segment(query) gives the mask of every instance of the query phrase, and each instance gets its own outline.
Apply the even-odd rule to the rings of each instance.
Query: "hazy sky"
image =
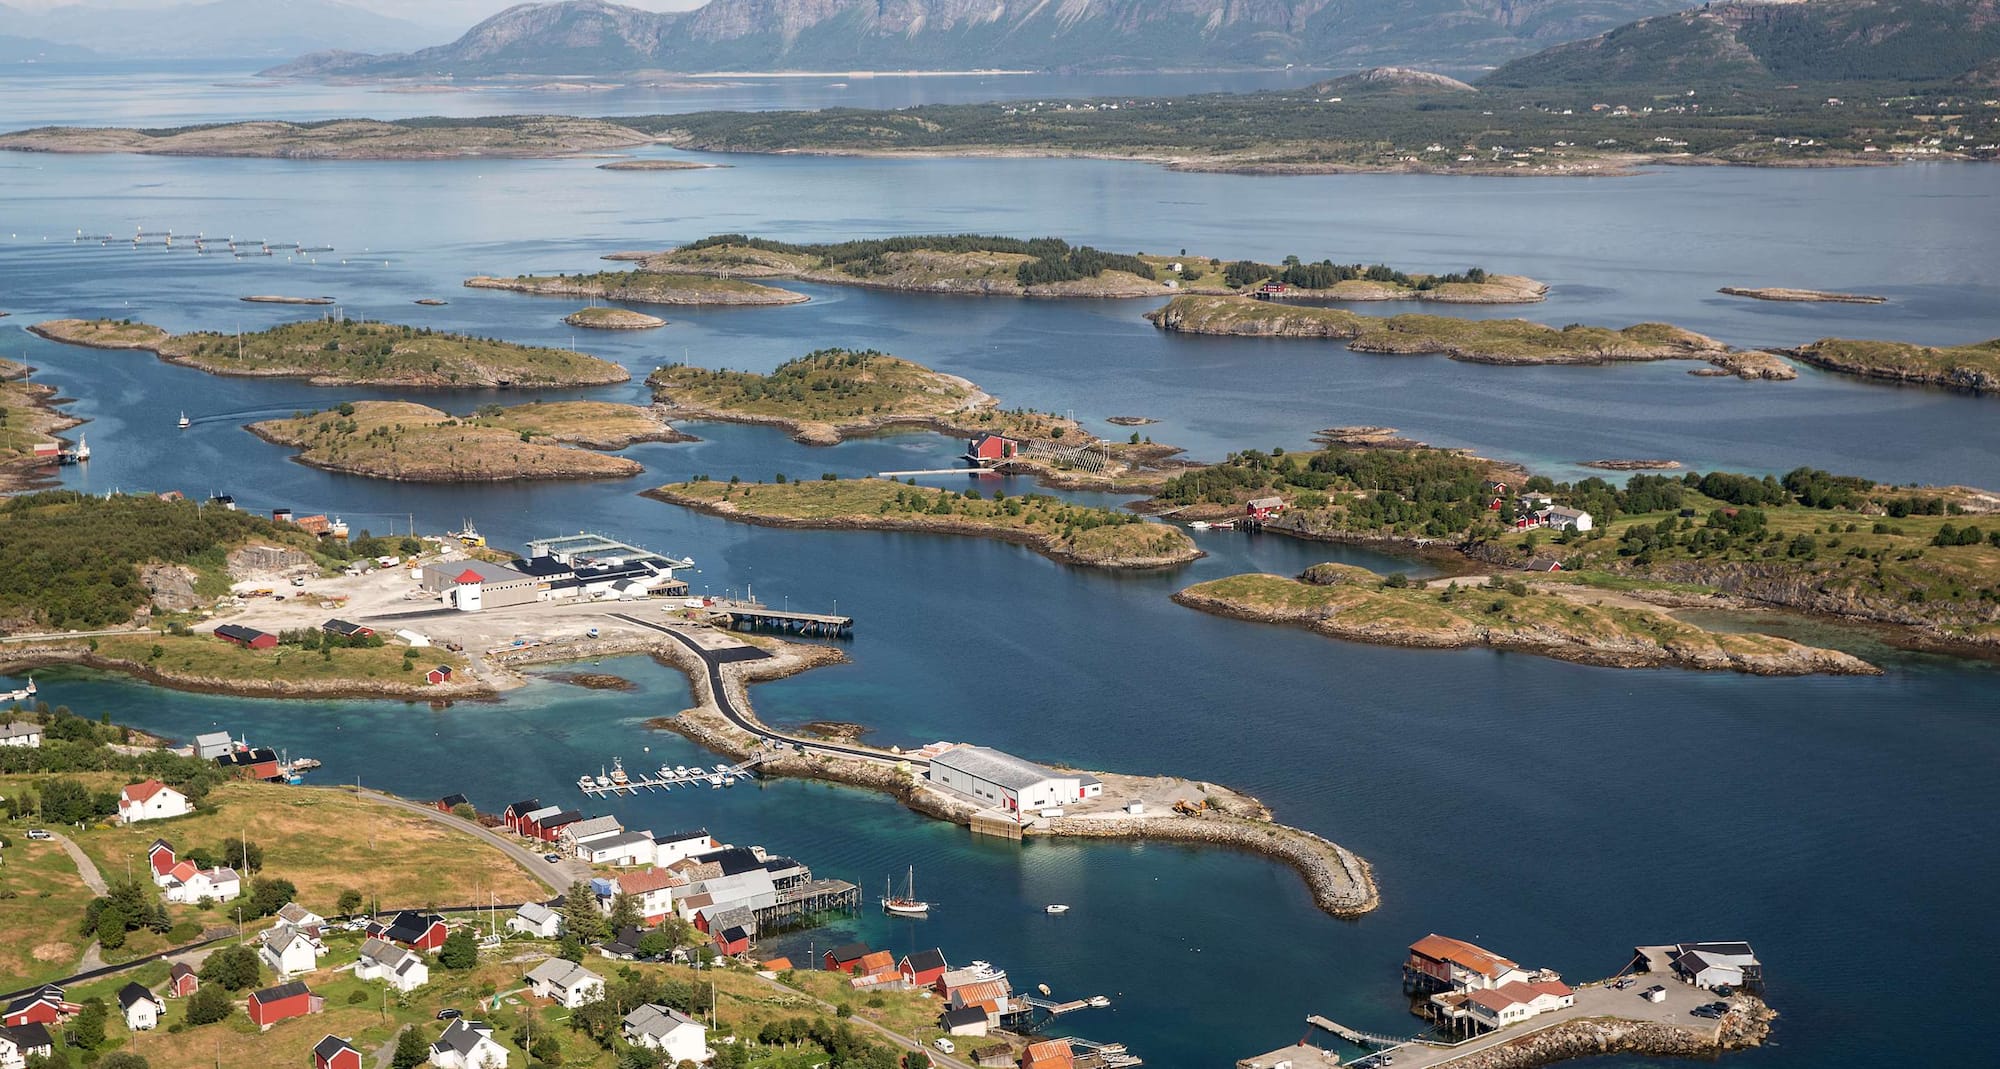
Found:
[[[430,24],[469,24],[515,4],[520,0],[343,0],[348,3],[384,14]],[[201,0],[0,0],[0,4],[25,11],[40,11],[81,3],[102,7],[154,8],[169,7]],[[689,9],[700,6],[706,0],[614,0],[628,6],[659,11]]]

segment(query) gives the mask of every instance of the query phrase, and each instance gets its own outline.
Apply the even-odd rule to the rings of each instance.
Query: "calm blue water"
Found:
[[[1419,268],[1480,264],[1549,279],[1556,295],[1527,314],[1551,322],[1669,320],[1741,344],[1783,344],[1837,332],[1953,342],[2000,335],[1999,213],[1987,170],[1945,167],[1833,172],[1677,171],[1618,181],[1551,183],[1367,177],[1248,179],[1097,162],[732,159],[728,171],[620,175],[577,161],[314,165],[281,162],[0,156],[0,348],[73,397],[97,457],[71,486],[230,491],[248,506],[338,512],[359,526],[438,529],[468,515],[501,544],[584,525],[697,558],[696,587],[740,587],[857,616],[851,663],[756,688],[752,699],[771,721],[857,720],[885,744],[961,738],[1097,767],[1209,777],[1262,795],[1285,819],[1350,845],[1375,862],[1385,906],[1355,923],[1319,915],[1290,871],[1253,858],[1169,846],[980,843],[870,794],[797,782],[604,803],[654,831],[699,822],[870,886],[913,862],[939,914],[916,925],[868,915],[807,945],[853,933],[902,950],[939,942],[955,959],[988,958],[1066,995],[1113,994],[1117,1007],[1074,1018],[1079,1035],[1128,1041],[1155,1066],[1212,1066],[1295,1039],[1308,1012],[1387,1032],[1410,1027],[1395,986],[1401,947],[1429,930],[1450,931],[1582,979],[1616,969],[1637,941],[1742,937],[1759,946],[1783,1017],[1775,1046],[1739,1058],[1744,1066],[1859,1067],[1908,1036],[1983,1050],[1971,1006],[2000,995],[1977,955],[2000,939],[1985,902],[2000,875],[1989,787],[2000,748],[1996,669],[1935,658],[1888,657],[1884,678],[1783,680],[1584,668],[1520,656],[1369,648],[1186,612],[1165,595],[1194,580],[1340,558],[1388,572],[1411,565],[1377,554],[1229,534],[1204,537],[1212,556],[1170,575],[1111,576],[1069,569],[1008,545],[902,535],[773,531],[732,525],[644,501],[634,491],[685,475],[846,475],[948,464],[954,442],[916,433],[809,450],[767,430],[696,424],[702,443],[635,447],[647,474],[623,482],[464,488],[393,485],[315,472],[239,429],[249,419],[386,393],[204,376],[137,354],[63,348],[31,339],[17,325],[59,315],[129,315],[173,328],[252,329],[312,312],[237,302],[243,293],[333,294],[350,313],[587,349],[643,372],[669,360],[762,369],[821,345],[875,346],[970,377],[1011,404],[1162,419],[1145,432],[1209,458],[1243,446],[1300,445],[1320,426],[1367,422],[1556,469],[1581,458],[1646,455],[1763,472],[1808,463],[1902,481],[2000,483],[2000,429],[1988,399],[1807,376],[1786,385],[1691,378],[1682,366],[1511,370],[1347,353],[1340,346],[1165,338],[1138,317],[1152,302],[1038,303],[920,298],[805,286],[812,303],[780,309],[670,311],[667,329],[579,336],[558,321],[573,303],[458,288],[473,273],[594,269],[597,255],[734,229],[802,239],[947,229],[1060,234],[1114,248],[1387,260]],[[76,671],[43,676],[50,700],[180,736],[218,725],[327,761],[319,776],[428,797],[461,790],[487,808],[530,794],[561,799],[580,770],[702,756],[641,722],[686,704],[685,682],[644,659],[605,664],[642,684],[638,694],[593,693],[553,683],[442,711],[394,702],[277,703],[174,694]],[[338,244],[318,265],[69,244],[76,229],[124,233],[140,226]],[[1883,308],[1763,305],[1713,295],[1724,282],[1812,284],[1892,295]],[[144,99],[42,85],[9,115],[149,109]],[[256,107],[239,94],[190,90],[159,105],[178,119]],[[413,394],[456,411],[517,394]],[[637,385],[580,393],[634,401]],[[1950,999],[1917,978],[1952,977]]]

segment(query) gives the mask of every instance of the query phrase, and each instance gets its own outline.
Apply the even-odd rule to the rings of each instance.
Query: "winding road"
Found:
[[[770,654],[753,646],[741,646],[723,650],[710,650],[700,645],[682,630],[621,613],[611,613],[619,620],[667,635],[695,654],[703,662],[713,703],[731,723],[754,736],[773,743],[798,747],[810,751],[889,764],[905,762],[917,767],[928,767],[928,761],[866,749],[792,736],[773,730],[736,707],[722,678],[723,665],[766,659]]]

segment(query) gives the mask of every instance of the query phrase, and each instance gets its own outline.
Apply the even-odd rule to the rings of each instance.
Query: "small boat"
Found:
[[[714,767],[714,772],[721,774],[725,774],[730,771],[729,766],[719,764]]]
[[[719,789],[723,786],[722,776],[718,774],[711,774],[706,778],[711,787]]]
[[[341,517],[336,517],[329,526],[329,534],[338,539],[346,539],[349,535],[349,526]]]
[[[33,698],[37,693],[37,688],[31,676],[25,687],[8,692],[0,692],[0,702],[19,702]]]
[[[1211,524],[1206,521],[1193,521],[1187,525],[1191,530],[1200,531],[1210,530]]]
[[[663,764],[658,770],[658,776],[661,778],[671,778],[674,774],[673,770],[670,766]]]
[[[629,785],[629,777],[622,767],[622,758],[615,758],[610,776],[611,781],[615,786],[623,787]]]
[[[609,776],[605,774],[601,766],[600,774],[595,779],[595,784],[599,787],[608,787],[612,784]]]
[[[1102,1008],[1107,1007],[1111,1004],[1111,1000],[1107,996],[1099,995],[1089,997],[1086,1001],[1089,1006],[1096,1008]]]
[[[675,766],[673,770],[673,774],[678,777],[683,777],[687,775],[689,770],[685,765]]]
[[[292,762],[291,767],[296,770],[302,771],[314,769],[321,767],[322,762],[316,759],[310,758],[301,758]]]
[[[79,463],[89,462],[91,455],[91,451],[87,441],[87,436],[80,436],[78,445],[74,453],[74,460]]]
[[[179,429],[183,430],[188,429],[191,425],[191,420],[184,411],[179,414],[178,425]]]
[[[905,895],[897,896],[885,885],[885,896],[881,903],[886,913],[902,916],[926,916],[931,908],[928,902],[916,898],[914,892],[914,868],[912,865],[908,871]]]
[[[1045,913],[1053,915],[1066,913],[1071,908],[1065,904],[1050,904],[1045,907]]]
[[[476,529],[472,522],[469,518],[464,521],[463,528],[454,534],[462,544],[468,547],[482,547],[486,545],[486,540]]]
[[[731,775],[723,775],[723,785],[726,787],[733,787],[737,781],[735,776]]]

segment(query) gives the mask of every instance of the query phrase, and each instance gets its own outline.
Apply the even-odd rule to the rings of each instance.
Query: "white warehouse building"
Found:
[[[1086,773],[1059,771],[988,747],[956,746],[931,759],[929,777],[931,783],[990,806],[1013,812],[1029,812],[1058,807],[1102,795],[1102,782]]]

